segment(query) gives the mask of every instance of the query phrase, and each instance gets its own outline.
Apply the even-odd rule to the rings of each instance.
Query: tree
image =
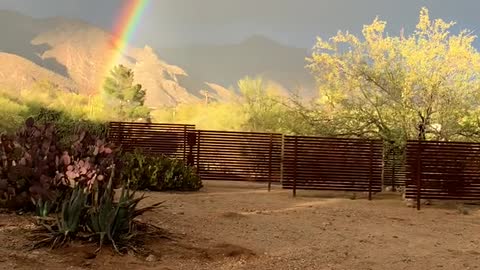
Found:
[[[375,137],[400,142],[415,138],[449,140],[462,137],[462,131],[466,121],[471,129],[473,114],[478,110],[480,63],[479,54],[472,45],[476,38],[469,32],[464,30],[455,35],[449,32],[455,22],[446,22],[440,19],[431,20],[427,8],[421,8],[419,21],[414,32],[406,37],[402,35],[395,37],[385,34],[386,22],[376,19],[369,25],[364,26],[362,33],[363,37],[359,38],[347,32],[341,32],[327,41],[318,38],[307,67],[317,79],[320,95],[316,110],[318,115],[335,127],[335,134],[340,135],[362,137]]]
[[[133,71],[122,65],[120,65],[113,68],[110,75],[106,80],[104,86],[104,92],[106,99],[107,107],[121,120],[130,121],[149,117],[149,112],[148,108],[144,106],[146,91],[140,84],[134,84],[134,75]]]
[[[246,77],[238,82],[238,87],[242,96],[243,106],[246,117],[243,129],[254,131],[275,132],[280,132],[284,127],[284,123],[286,108],[282,103],[282,95],[280,87],[276,86],[271,83],[267,83],[261,78],[251,79],[253,78]]]

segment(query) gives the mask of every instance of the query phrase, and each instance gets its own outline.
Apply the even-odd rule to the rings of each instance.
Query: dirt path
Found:
[[[372,202],[362,197],[352,200],[351,195],[300,191],[297,198],[292,198],[290,192],[275,188],[269,194],[264,185],[225,183],[206,183],[206,188],[199,193],[183,194],[150,193],[146,203],[166,200],[164,208],[141,218],[169,231],[173,240],[164,239],[152,240],[148,245],[151,255],[148,262],[145,257],[128,255],[119,257],[106,250],[92,260],[89,256],[92,247],[74,246],[66,250],[51,251],[45,250],[26,252],[25,246],[31,244],[23,236],[31,225],[27,217],[0,214],[0,269],[372,269],[376,270],[419,269],[480,269],[480,210],[471,208],[466,215],[454,207],[433,205],[426,207],[421,211],[406,207],[396,195],[377,195]]]

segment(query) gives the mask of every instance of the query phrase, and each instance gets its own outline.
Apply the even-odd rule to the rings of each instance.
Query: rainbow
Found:
[[[150,0],[123,0],[124,4],[121,11],[118,15],[115,21],[112,33],[112,38],[109,45],[111,46],[108,51],[106,64],[100,73],[101,77],[99,80],[100,85],[97,88],[97,93],[101,93],[105,80],[110,74],[111,69],[119,64],[126,51],[143,14]]]

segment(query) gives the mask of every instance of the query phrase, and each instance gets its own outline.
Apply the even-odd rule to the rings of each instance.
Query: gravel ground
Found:
[[[472,206],[460,207],[454,203],[435,203],[420,210],[406,207],[399,194],[376,194],[373,201],[368,201],[363,194],[357,194],[356,199],[350,194],[300,191],[296,198],[292,198],[291,193],[276,187],[270,192],[265,191],[265,185],[223,182],[208,182],[202,192],[187,194],[148,193],[144,204],[165,200],[164,207],[146,215],[141,218],[164,229],[169,233],[170,239],[150,239],[147,244],[148,254],[119,256],[106,249],[94,258],[90,255],[95,247],[75,245],[65,249],[28,251],[26,247],[31,244],[24,236],[32,226],[30,217],[2,213],[0,220],[0,269],[211,269],[370,269],[374,270],[419,269],[480,269],[480,210]]]

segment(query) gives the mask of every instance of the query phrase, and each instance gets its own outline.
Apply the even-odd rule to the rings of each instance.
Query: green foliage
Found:
[[[35,216],[42,218],[48,217],[51,213],[53,209],[54,203],[55,200],[49,200],[47,199],[45,200],[41,197],[37,199],[31,197],[32,201],[32,202],[35,206]]]
[[[162,156],[157,156],[145,154],[144,152],[138,150],[131,153],[125,153],[122,158],[122,166],[121,179],[124,181],[129,181],[134,188],[141,189],[146,189],[160,191],[196,191],[202,188],[202,183],[194,168],[186,165],[183,161]]]
[[[480,56],[473,46],[475,37],[465,30],[455,35],[449,32],[454,23],[439,19],[431,20],[427,9],[423,8],[420,13],[419,22],[412,35],[390,36],[385,33],[386,22],[376,19],[369,25],[364,25],[362,37],[357,37],[349,33],[340,32],[335,36],[326,41],[319,38],[314,48],[308,67],[317,79],[320,95],[315,111],[317,117],[334,128],[330,131],[332,135],[338,135],[362,137],[375,137],[399,142],[420,137],[426,139],[448,140],[463,139],[464,127],[468,127],[470,132],[477,123],[469,121],[476,117],[464,118],[478,110],[478,80],[480,73]]]
[[[111,75],[106,80],[104,86],[105,101],[108,108],[113,111],[112,115],[117,115],[119,119],[130,120],[136,120],[139,118],[146,118],[149,116],[149,112],[148,108],[144,107],[146,92],[140,84],[134,84],[134,75],[133,71],[122,65],[118,65],[111,71]]]
[[[152,210],[159,206],[161,202],[144,208],[138,209],[138,204],[145,198],[135,196],[135,192],[131,192],[127,187],[123,187],[118,201],[114,201],[113,177],[113,173],[103,191],[96,185],[93,189],[87,188],[84,184],[80,183],[72,189],[62,203],[62,210],[55,220],[43,219],[42,222],[43,228],[36,232],[36,237],[39,239],[35,245],[36,248],[48,245],[52,248],[58,248],[71,241],[77,239],[85,239],[98,242],[99,246],[97,253],[102,247],[106,240],[112,244],[113,248],[118,252],[125,248],[131,247],[131,241],[139,232],[136,226],[135,218],[144,213]]]
[[[244,102],[243,106],[245,114],[247,115],[247,119],[244,125],[244,129],[254,131],[278,131],[282,125],[283,116],[285,115],[286,109],[282,104],[282,98],[277,88],[275,88],[265,83],[261,78],[251,79],[248,77],[238,82],[238,86],[243,96]]]
[[[111,177],[105,190],[99,200],[94,199],[88,211],[86,220],[88,232],[93,233],[94,238],[99,242],[99,251],[107,239],[113,246],[117,252],[120,252],[118,245],[127,246],[132,237],[135,236],[135,226],[134,219],[145,212],[152,210],[162,203],[157,203],[151,206],[137,210],[138,203],[144,199],[144,196],[136,197],[135,192],[131,192],[127,187],[123,186],[118,202],[114,202],[114,191],[112,187],[112,179]],[[99,189],[92,189],[93,198],[98,198],[100,191]]]
[[[7,132],[12,132],[15,130],[23,123],[24,119],[23,115],[27,114],[28,110],[27,107],[12,100],[7,97],[0,96],[0,134],[2,131]]]
[[[234,130],[241,130],[246,118],[241,102],[212,102],[207,105],[203,103],[187,104],[180,104],[174,108],[161,108],[152,112],[152,117],[155,122],[168,123],[178,123],[193,124],[200,129],[221,130],[225,130],[229,131]]]
[[[82,216],[84,215],[88,197],[86,190],[81,185],[77,185],[72,191],[71,193],[63,203],[62,205],[62,209],[57,221],[58,229],[58,234],[67,237],[74,237],[80,228]]]

